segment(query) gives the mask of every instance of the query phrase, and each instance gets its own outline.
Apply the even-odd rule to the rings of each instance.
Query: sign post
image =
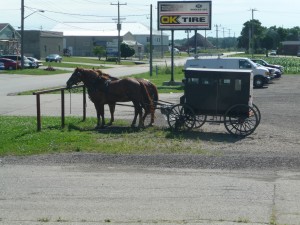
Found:
[[[171,30],[172,32],[171,56],[172,66],[173,68],[174,55],[174,30],[211,30],[211,10],[212,6],[211,1],[158,1],[157,14],[158,12],[158,30]],[[174,82],[173,78],[174,76],[174,71],[171,67],[171,79],[170,83]]]

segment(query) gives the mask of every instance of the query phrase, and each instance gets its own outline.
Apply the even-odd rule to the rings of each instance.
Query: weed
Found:
[[[50,222],[50,218],[44,217],[46,218],[40,218],[36,221],[41,222],[45,223]]]

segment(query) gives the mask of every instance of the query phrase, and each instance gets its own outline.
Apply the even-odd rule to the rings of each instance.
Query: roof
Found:
[[[285,45],[300,45],[300,41],[283,41],[282,44]]]
[[[117,24],[112,22],[108,22],[104,23],[61,23],[52,28],[51,31],[56,31],[63,32],[64,37],[65,36],[118,36]],[[149,35],[150,33],[150,28],[147,26],[143,24],[134,22],[123,22],[121,28],[120,35],[123,36],[127,33],[130,32],[134,35]],[[153,29],[152,32],[153,35],[161,35],[158,31]]]
[[[6,26],[10,25],[7,23],[0,23],[0,33]]]

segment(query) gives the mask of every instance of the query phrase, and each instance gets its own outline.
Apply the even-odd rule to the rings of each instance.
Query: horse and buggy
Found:
[[[230,70],[188,68],[184,69],[185,77],[183,81],[184,85],[184,94],[180,98],[178,104],[165,101],[159,100],[156,86],[148,80],[131,78],[127,78],[119,79],[104,73],[100,70],[92,70],[77,68],[67,82],[67,87],[69,88],[82,81],[87,88],[90,99],[94,103],[97,113],[97,124],[96,128],[101,128],[105,126],[104,117],[104,105],[108,104],[110,109],[111,117],[109,124],[112,124],[114,120],[115,105],[119,102],[125,102],[132,101],[135,113],[131,126],[135,126],[138,115],[139,119],[138,127],[143,127],[147,116],[151,117],[150,126],[154,121],[154,113],[156,109],[160,109],[161,113],[165,115],[170,129],[176,131],[184,131],[202,127],[205,122],[216,123],[223,123],[227,131],[231,134],[239,136],[247,136],[253,133],[259,124],[261,119],[261,115],[259,109],[253,102],[253,86],[252,88],[253,75],[250,70]]]

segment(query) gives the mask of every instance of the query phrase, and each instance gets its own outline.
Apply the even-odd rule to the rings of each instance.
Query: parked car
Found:
[[[4,63],[0,62],[0,70],[4,70],[5,68]]]
[[[270,50],[272,51],[268,54],[271,55],[277,55],[277,51],[275,50]]]
[[[36,68],[40,68],[38,67],[43,65],[42,61],[39,60],[33,57],[27,57],[28,59],[36,64]]]
[[[258,66],[263,67],[269,70],[270,76],[271,79],[278,78],[280,78],[282,74],[280,70],[275,68],[270,67],[262,65],[258,63],[256,63]]]
[[[173,48],[173,50],[174,54],[179,54],[180,52],[178,48]],[[170,46],[169,49],[170,54],[172,50],[172,49]]]
[[[300,57],[300,51],[297,52],[297,57]]]
[[[264,66],[278,69],[283,73],[284,71],[284,67],[280,65],[269,64],[269,63],[262,59],[251,59],[253,62],[258,63]]]
[[[18,69],[21,67],[20,62],[17,63],[17,62],[11,59],[5,58],[0,58],[0,62],[2,62],[3,63],[5,68],[3,69],[7,70],[11,70]]]
[[[60,55],[56,54],[51,54],[49,55],[45,58],[46,63],[47,62],[61,62],[62,61],[62,57]]]
[[[21,64],[21,55],[1,55],[0,58],[6,58],[16,61],[18,63],[20,62]],[[25,55],[24,57],[24,68],[35,68],[36,66],[36,64],[35,63],[30,61]]]

